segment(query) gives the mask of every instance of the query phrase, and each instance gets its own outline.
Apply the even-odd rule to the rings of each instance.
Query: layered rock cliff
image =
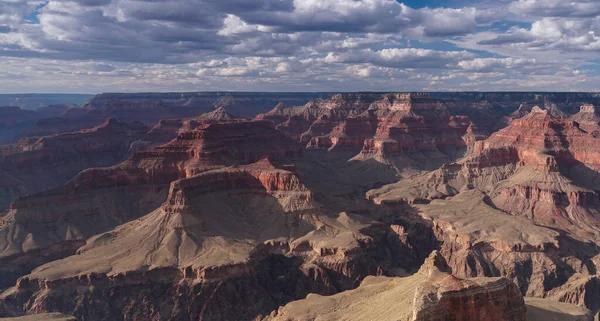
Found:
[[[288,167],[277,167],[267,159],[253,164],[236,166],[208,171],[171,183],[167,199],[162,206],[147,215],[89,239],[76,255],[41,266],[28,275],[20,278],[15,287],[5,292],[0,299],[19,311],[29,313],[60,311],[85,319],[136,320],[198,319],[205,320],[251,320],[266,314],[278,306],[302,297],[311,292],[330,294],[355,287],[365,276],[375,274],[392,274],[399,268],[408,272],[420,264],[418,255],[401,229],[394,230],[356,214],[331,212],[314,200],[314,196]]]
[[[436,237],[441,242],[440,251],[446,257],[454,272],[462,276],[504,276],[514,280],[524,295],[550,298],[587,307],[595,311],[599,308],[594,303],[597,298],[584,288],[593,288],[597,271],[595,260],[598,250],[598,212],[597,175],[598,145],[594,136],[580,129],[577,123],[552,116],[550,112],[534,107],[530,114],[512,121],[510,126],[477,143],[466,157],[430,173],[370,191],[366,197],[383,206],[400,206],[400,212],[418,211],[417,224],[422,219],[432,222]],[[580,283],[582,287],[571,287]]]
[[[0,288],[12,287],[0,293],[0,317],[57,311],[85,320],[152,320],[359,319],[417,319],[522,320],[522,295],[546,299],[526,299],[528,320],[589,320],[591,312],[574,304],[598,311],[598,267],[597,172],[599,168],[596,137],[576,119],[567,120],[560,110],[570,113],[574,103],[596,103],[589,95],[467,94],[452,95],[407,93],[389,94],[365,93],[336,95],[308,103],[287,100],[254,121],[233,117],[228,111],[263,99],[259,97],[240,98],[237,94],[219,94],[217,99],[179,94],[101,95],[82,108],[67,109],[74,119],[113,108],[126,118],[146,111],[169,112],[179,105],[186,110],[209,107],[210,113],[163,120],[133,145],[134,155],[114,167],[87,169],[61,187],[17,199],[7,212],[0,213]],[[505,115],[505,128],[487,138],[488,123],[495,125]],[[441,254],[429,262],[418,272],[423,261],[434,248]],[[439,272],[443,255],[455,276]],[[7,156],[24,152],[15,146],[2,149]],[[313,296],[297,302],[311,292],[332,297]],[[427,175],[421,171],[438,168]],[[492,280],[478,277],[505,277]],[[399,179],[398,183],[378,188]]]
[[[102,124],[93,128],[76,132],[58,135],[23,139],[16,144],[0,146],[0,188],[3,188],[4,193],[0,194],[0,208],[5,209],[18,196],[34,193],[60,186],[70,180],[80,171],[90,167],[111,166],[123,160],[128,156],[131,144],[145,135],[148,128],[140,123],[125,124],[113,119],[108,119]]]
[[[580,111],[576,114],[570,117],[570,120],[578,123],[579,127],[580,128],[590,133],[595,137],[600,137],[600,116],[599,116],[595,106],[592,104],[585,104],[581,106]]]
[[[505,320],[525,320],[525,304],[516,287],[506,279],[487,279],[483,278],[471,279],[460,279],[453,276],[440,255],[434,252],[425,262],[417,274],[404,278],[368,277],[358,289],[327,297],[309,295],[306,299],[290,303],[263,320],[366,320],[370,319],[381,320]]]
[[[88,237],[115,227],[152,211],[165,201],[170,183],[178,179],[193,176],[205,171],[231,165],[252,163],[266,157],[275,160],[282,160],[302,156],[302,148],[282,135],[266,122],[240,122],[236,123],[212,124],[203,128],[183,133],[167,144],[134,154],[124,162],[113,167],[84,170],[62,187],[19,198],[11,204],[9,212],[3,217],[0,232],[2,236],[2,268],[12,275],[3,279],[4,287],[20,274],[42,263],[70,254]],[[20,266],[14,262],[28,261]],[[45,255],[39,256],[40,251]]]
[[[186,119],[164,119],[159,121],[157,125],[153,127],[142,141],[137,143],[137,150],[145,149],[151,146],[169,142],[171,140],[176,138],[178,134],[191,130],[205,127],[211,124],[235,122],[244,122],[248,119],[237,117],[231,114],[223,107],[220,107],[212,111],[198,115],[198,116]]]
[[[303,106],[291,107],[284,105],[279,105],[271,111],[257,116],[258,119],[269,120],[277,124],[277,128],[293,139],[298,140],[309,148],[340,152],[354,153],[354,160],[366,161],[372,159],[379,162],[401,167],[409,159],[416,165],[435,167],[446,161],[454,159],[481,137],[476,133],[477,127],[472,124],[466,116],[450,116],[449,112],[442,101],[434,99],[426,93],[398,93],[396,94],[338,94],[329,99],[315,101]]]
[[[549,112],[538,108],[533,108],[531,113],[522,118],[512,121],[510,126],[497,132],[487,139],[476,143],[470,154],[454,163],[448,164],[429,174],[372,191],[367,195],[377,202],[399,200],[418,202],[455,195],[461,190],[474,188],[489,193],[495,205],[508,212],[529,217],[540,223],[565,228],[573,225],[586,229],[595,229],[599,226],[596,217],[596,205],[600,201],[595,190],[600,189],[597,183],[600,154],[597,138],[579,128],[578,124],[551,116]]]

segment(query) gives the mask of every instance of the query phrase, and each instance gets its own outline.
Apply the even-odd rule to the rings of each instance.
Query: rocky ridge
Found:
[[[504,278],[494,279],[460,279],[452,276],[443,258],[434,251],[415,275],[404,278],[370,277],[365,280],[358,289],[349,291],[334,296],[326,297],[311,294],[304,300],[293,302],[281,308],[264,320],[364,320],[368,319],[387,320],[511,320],[519,321],[525,320],[525,305],[522,297],[513,283]]]
[[[18,196],[35,193],[62,185],[86,168],[93,167],[111,166],[123,160],[129,153],[131,144],[144,136],[148,129],[140,123],[124,124],[112,118],[107,119],[104,123],[93,128],[70,133],[43,137],[25,138],[14,144],[0,146],[0,186],[4,191],[0,197],[0,208],[5,209]]]
[[[277,128],[293,139],[298,140],[308,148],[327,150],[331,152],[341,152],[354,153],[356,160],[365,161],[371,159],[380,162],[399,166],[411,157],[414,164],[433,163],[432,167],[454,158],[464,149],[480,137],[474,132],[477,127],[472,124],[467,117],[457,116],[450,116],[443,102],[423,93],[401,93],[397,94],[337,94],[328,99],[311,102],[303,106],[291,107],[280,104],[271,111],[257,116],[257,118],[271,121],[277,124]]]
[[[598,225],[595,219],[594,205],[598,201],[596,181],[599,157],[596,138],[580,129],[577,123],[553,117],[546,111],[539,108],[533,108],[531,113],[524,117],[513,121],[510,126],[497,132],[484,141],[477,142],[470,154],[454,163],[447,164],[429,174],[369,192],[368,196],[377,202],[396,200],[405,200],[412,203],[455,195],[462,190],[473,188],[487,192],[496,206],[510,213],[529,217],[540,223],[563,227],[574,225],[584,229],[595,229]]]
[[[525,117],[511,119],[509,127],[488,137],[479,127],[487,117],[501,99],[483,95],[490,102],[472,102],[477,111],[461,113],[457,101],[424,94],[367,94],[339,95],[294,108],[283,104],[253,122],[233,117],[223,108],[195,117],[162,122],[134,146],[135,154],[117,166],[85,170],[63,187],[17,199],[3,218],[0,270],[7,277],[0,287],[14,286],[0,294],[0,316],[59,311],[87,320],[166,320],[171,319],[244,320],[261,319],[280,306],[294,306],[309,293],[329,295],[356,288],[367,275],[406,276],[408,280],[431,251],[437,248],[454,272],[451,284],[486,290],[490,298],[496,296],[489,279],[473,284],[468,277],[505,277],[523,295],[572,303],[597,311],[597,257],[595,211],[596,143],[577,121],[555,116],[553,111],[571,106],[547,99],[546,110],[521,108]],[[589,320],[589,310],[527,297],[527,319]],[[444,278],[430,281],[444,294],[433,309],[427,304],[410,305],[413,314],[437,318],[454,309]],[[476,319],[479,305],[488,307],[484,297],[466,292],[470,303],[457,317]],[[397,179],[401,182],[370,191],[366,201],[363,191]],[[430,299],[429,284],[421,293],[422,303]],[[432,169],[445,162],[451,163],[422,176],[419,171]],[[204,103],[197,97],[185,100],[188,106]],[[232,101],[225,95],[218,105],[231,107]],[[303,303],[291,312],[306,315]],[[352,290],[333,297],[354,297]],[[516,317],[499,313],[496,320]],[[368,308],[348,314],[370,313]]]
[[[110,229],[146,214],[159,207],[167,197],[170,183],[178,179],[194,176],[202,172],[227,166],[252,163],[266,157],[277,161],[301,155],[302,149],[275,130],[266,122],[242,122],[238,123],[212,124],[203,128],[183,133],[167,144],[136,153],[121,164],[111,167],[84,170],[62,187],[19,198],[11,204],[9,212],[2,218],[2,239],[0,256],[6,264],[2,266],[15,275],[42,263],[73,252],[90,236]],[[15,262],[31,260],[28,264],[18,266]],[[11,282],[10,278],[5,278],[2,282]],[[39,256],[38,251],[44,252],[45,256]]]
[[[596,297],[591,294],[597,281],[595,258],[598,253],[597,238],[597,188],[594,184],[597,173],[597,143],[595,137],[579,128],[577,123],[553,116],[547,111],[535,107],[526,116],[513,120],[508,127],[477,143],[466,157],[430,173],[367,192],[368,198],[383,206],[400,207],[400,211],[416,210],[420,217],[433,223],[437,239],[441,241],[441,252],[458,275],[471,277],[478,276],[503,276],[511,278],[520,288],[524,295],[535,297],[547,297],[597,310]],[[520,219],[507,214],[523,217],[539,227],[521,221],[522,232],[506,230]],[[499,225],[495,224],[501,216],[507,221]],[[534,244],[528,235],[536,235]],[[461,232],[459,226],[469,227]],[[547,240],[539,243],[544,234]],[[487,213],[496,213],[494,219]],[[514,244],[511,235],[516,236]]]
[[[16,303],[24,312],[31,313],[60,310],[85,319],[98,317],[120,320],[164,320],[170,317],[217,320],[249,320],[293,299],[298,299],[310,292],[329,294],[355,287],[368,274],[391,273],[398,267],[397,259],[412,254],[410,245],[399,233],[359,215],[344,213],[332,213],[313,200],[313,195],[288,167],[279,168],[266,159],[256,163],[212,170],[172,182],[168,197],[161,207],[147,215],[87,240],[87,244],[79,248],[77,255],[43,265],[18,281],[16,287],[5,292],[0,299]],[[118,315],[96,315],[104,306],[132,305]],[[106,294],[103,300],[89,300],[95,290]],[[131,301],[133,297],[146,297],[144,305]],[[260,294],[264,299],[255,302],[251,299]],[[159,283],[161,288],[159,294],[152,291]],[[409,270],[419,264],[415,264],[401,267]],[[192,311],[184,310],[185,306],[196,306]],[[230,292],[237,288],[238,296]]]

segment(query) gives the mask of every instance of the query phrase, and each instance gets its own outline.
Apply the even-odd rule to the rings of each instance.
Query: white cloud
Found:
[[[379,66],[398,68],[446,68],[449,64],[456,63],[462,60],[475,57],[474,55],[466,51],[438,51],[426,49],[408,48],[394,48],[390,49],[383,49],[378,51],[368,50],[347,52],[345,53],[330,53],[324,60],[330,63],[343,63],[356,64],[367,63]]]
[[[582,89],[596,88],[587,79],[594,79],[599,72],[594,60],[600,50],[600,25],[598,1],[576,0],[565,2],[554,0],[521,0],[488,2],[485,7],[478,3],[462,8],[425,7],[418,10],[392,0],[109,0],[50,0],[46,2],[25,0],[0,0],[0,90],[7,91],[16,88],[78,88],[79,84],[99,91],[146,90],[213,90],[217,89],[270,90],[429,90],[470,88],[507,89],[523,81],[561,87],[544,77],[561,76]],[[39,24],[24,19],[40,4],[46,4],[38,13]],[[60,75],[60,80],[52,81],[53,74]],[[519,81],[502,81],[502,77]]]
[[[516,14],[526,16],[549,17],[595,17],[600,15],[600,2],[593,0],[580,0],[576,1],[570,0],[520,0],[514,2],[509,5],[509,9]]]
[[[462,61],[458,63],[458,67],[465,71],[470,71],[480,73],[493,72],[499,70],[518,68],[522,68],[526,66],[531,66],[537,64],[535,59],[506,58],[477,58],[475,59]]]
[[[596,51],[600,50],[600,18],[588,19],[550,18],[544,18],[534,22],[529,29],[522,28],[514,29],[490,39],[479,41],[483,45],[499,45],[516,44],[525,49],[543,51],[551,50],[570,51]]]

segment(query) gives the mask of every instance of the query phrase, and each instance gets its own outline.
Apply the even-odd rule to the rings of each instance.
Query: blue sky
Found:
[[[350,91],[365,90],[388,91],[455,91],[459,90],[534,91],[600,91],[599,55],[600,51],[600,2],[595,0],[498,0],[494,1],[440,0],[416,1],[366,0],[0,0],[0,93],[25,92],[43,92],[86,93],[113,91],[177,91],[200,90],[299,91]]]

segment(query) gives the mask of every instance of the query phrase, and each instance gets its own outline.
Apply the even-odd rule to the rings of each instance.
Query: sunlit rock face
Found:
[[[292,94],[276,102],[257,94],[220,94],[192,97],[99,95],[83,108],[69,107],[47,125],[60,132],[97,109],[129,117],[159,118],[152,125],[113,119],[70,133],[27,139],[0,148],[3,159],[28,173],[43,163],[63,174],[63,161],[76,159],[83,166],[58,186],[17,197],[0,216],[0,316],[75,317],[82,320],[421,320],[588,320],[599,310],[597,290],[599,251],[598,197],[598,144],[592,128],[596,102],[591,95],[506,93],[379,93],[329,94],[305,101]],[[254,118],[234,112],[259,101],[262,114]],[[184,108],[176,112],[207,108],[195,114],[172,114],[174,105]],[[113,163],[92,164],[103,159],[102,154]]]

